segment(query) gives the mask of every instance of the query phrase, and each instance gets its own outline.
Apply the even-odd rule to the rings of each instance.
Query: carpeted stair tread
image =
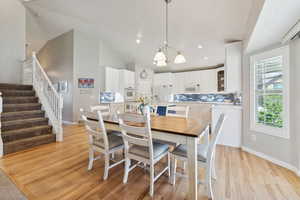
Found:
[[[38,126],[27,128],[20,129],[7,131],[2,132],[2,138],[4,143],[16,140],[33,137],[35,136],[48,134],[51,133],[52,129],[52,126],[48,125],[44,125],[42,126]]]
[[[48,125],[48,119],[46,118],[42,118],[42,117],[40,118],[22,119],[21,120],[7,121],[2,122],[2,131],[6,131],[19,129],[32,127],[37,126],[44,125]]]
[[[51,143],[56,141],[56,136],[53,134],[45,134],[47,135],[43,135],[27,138],[4,143],[4,154],[14,153],[15,152],[27,149],[44,144],[46,144]]]
[[[23,119],[36,118],[40,118],[44,117],[45,113],[45,111],[39,110],[32,110],[28,111],[24,111],[10,112],[2,113],[1,119],[3,121],[1,122],[8,121]]]
[[[41,104],[39,103],[27,103],[25,104],[3,104],[3,112],[9,112],[24,111],[37,110],[41,109]]]
[[[2,137],[4,152],[5,155],[11,153],[23,150],[44,144],[51,143],[56,141],[56,135],[52,133],[52,127],[49,123],[48,118],[45,118],[45,111],[42,110],[42,106],[39,102],[39,98],[37,97],[32,85],[9,84],[5,83],[0,83],[0,92],[2,93],[3,103],[3,111],[1,115],[1,133],[0,137]]]
[[[0,83],[0,90],[3,89],[18,90],[33,90],[33,86],[31,85],[26,85],[16,84]]]
[[[38,97],[32,96],[18,97],[19,96],[15,97],[4,97],[3,100],[3,104],[18,104],[33,103],[38,103]]]
[[[3,97],[17,97],[17,96],[19,97],[24,96],[22,97],[29,96],[35,96],[35,91],[33,90],[14,90],[0,89],[0,93],[1,92]]]

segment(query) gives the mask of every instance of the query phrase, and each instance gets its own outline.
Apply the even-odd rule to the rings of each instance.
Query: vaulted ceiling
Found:
[[[161,44],[163,40],[163,22],[164,12],[163,8],[164,0],[50,0],[32,0],[24,4],[28,9],[34,13],[48,40],[53,38],[71,29],[77,29],[92,35],[110,43],[113,48],[123,56],[127,63],[134,63],[146,66],[153,66],[153,57],[157,49]],[[211,66],[224,63],[225,57],[225,50],[224,46],[226,42],[234,40],[244,40],[247,34],[249,18],[255,0],[173,0],[169,8],[169,41],[171,45],[176,47],[181,50],[187,59],[187,63],[179,65],[170,64],[167,69],[174,70],[189,68],[197,68]],[[136,40],[139,35],[141,38],[141,43],[137,45]],[[197,48],[200,43],[204,47],[201,49]]]

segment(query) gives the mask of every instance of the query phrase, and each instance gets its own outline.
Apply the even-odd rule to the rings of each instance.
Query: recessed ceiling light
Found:
[[[22,0],[25,2],[29,2],[33,0],[31,0]]]
[[[136,43],[139,44],[141,43],[141,40],[140,39],[136,39]]]
[[[208,57],[205,57],[202,59],[207,60],[208,60]]]
[[[204,48],[203,47],[203,46],[199,44],[198,47],[200,49]]]

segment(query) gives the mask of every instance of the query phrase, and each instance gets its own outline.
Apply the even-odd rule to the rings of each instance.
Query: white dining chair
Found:
[[[90,108],[91,112],[100,111],[101,111],[102,116],[110,115],[111,114],[111,110],[109,105],[96,105],[94,106],[90,106]]]
[[[166,115],[169,116],[177,117],[188,118],[189,110],[189,106],[181,105],[168,105],[167,107],[167,111]]]
[[[154,182],[162,175],[167,171],[170,177],[170,167],[169,145],[153,142],[152,137],[150,118],[150,113],[148,110],[145,115],[125,114],[119,116],[119,123],[122,133],[124,141],[125,149],[125,172],[123,180],[123,183],[127,183],[128,177],[129,172],[137,166],[142,163],[150,167],[150,189],[149,193],[152,197],[154,193]],[[168,160],[167,165],[162,171],[155,176],[155,164],[159,161],[167,155]],[[131,159],[139,162],[131,167],[131,165]]]
[[[204,136],[204,144],[198,144],[197,150],[198,154],[197,157],[199,166],[205,168],[205,179],[204,183],[206,186],[207,193],[209,198],[213,198],[212,187],[212,178],[214,175],[215,171],[215,165],[214,161],[216,145],[218,141],[226,116],[223,114],[221,114],[218,120],[215,128],[214,131],[211,136],[211,139],[209,139],[209,127],[207,127],[202,136],[203,138]],[[171,181],[173,185],[175,185],[176,179],[176,165],[177,160],[181,160],[185,162],[187,162],[187,149],[186,145],[180,145],[174,149],[171,153],[171,158],[172,162],[171,167]]]
[[[124,162],[126,160],[122,159],[116,162],[113,159],[114,163],[110,165],[110,155],[112,155],[116,152],[124,149],[124,145],[122,137],[117,136],[114,131],[106,130],[101,112],[102,111],[97,111],[97,120],[93,120],[88,116],[95,116],[93,112],[84,112],[81,108],[81,116],[83,120],[88,134],[89,146],[89,159],[88,170],[92,169],[94,161],[100,158],[100,157],[95,158],[95,152],[98,152],[104,154],[105,161],[104,174],[103,178],[105,181],[108,177],[109,170],[114,167]]]

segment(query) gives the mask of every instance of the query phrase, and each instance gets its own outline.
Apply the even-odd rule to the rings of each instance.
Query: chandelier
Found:
[[[174,63],[177,64],[181,64],[186,62],[186,60],[184,56],[182,55],[181,51],[176,50],[175,48],[170,46],[168,42],[168,6],[170,2],[171,4],[171,0],[164,0],[166,4],[165,5],[165,16],[166,14],[165,21],[165,38],[164,42],[159,48],[154,57],[154,61],[153,63],[157,66],[161,67],[162,66],[167,66],[168,62],[169,64],[168,52],[171,50],[176,52],[177,54],[174,60]]]

